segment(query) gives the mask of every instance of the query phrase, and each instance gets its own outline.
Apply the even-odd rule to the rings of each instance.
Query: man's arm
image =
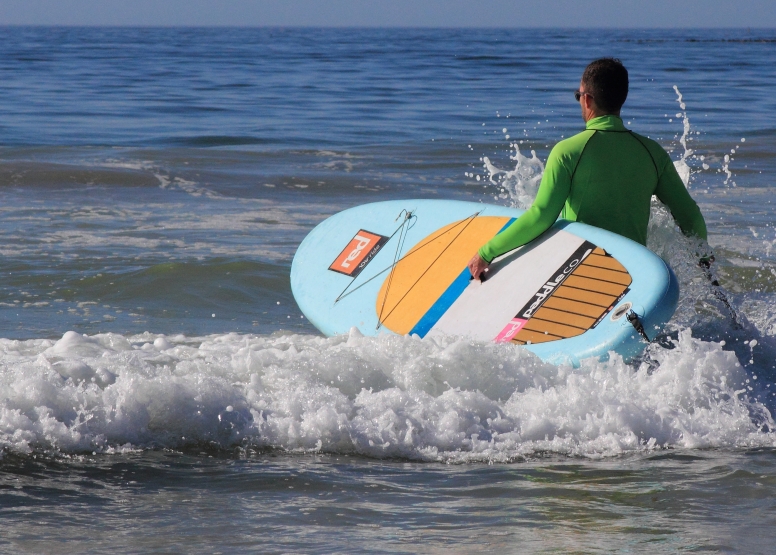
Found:
[[[695,235],[705,240],[707,239],[707,230],[704,218],[698,206],[690,195],[675,168],[673,163],[668,155],[661,156],[662,164],[661,173],[655,193],[658,199],[666,205],[682,231],[686,235]]]
[[[478,253],[484,262],[489,263],[496,257],[510,251],[531,241],[549,229],[556,220],[561,211],[570,191],[571,177],[568,170],[561,161],[556,147],[550,154],[537,195],[531,207],[506,229],[500,233],[479,249]]]

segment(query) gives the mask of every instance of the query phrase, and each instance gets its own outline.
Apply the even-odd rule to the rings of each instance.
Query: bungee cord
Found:
[[[389,270],[393,270],[399,263],[418,253],[427,246],[444,235],[453,231],[460,226],[466,224],[466,226],[483,211],[479,211],[464,219],[456,223],[453,226],[433,236],[410,252],[397,260],[394,256],[394,262],[354,288],[350,289],[357,278],[353,279],[338,296],[335,300],[335,304],[345,297],[354,293]],[[400,253],[406,238],[406,231],[412,228],[413,224],[407,223],[418,218],[413,211],[402,210],[397,218],[401,217],[401,213],[405,213],[405,218],[402,223],[389,237],[389,241],[406,226],[407,226],[397,250]]]
[[[450,247],[455,241],[465,230],[470,224],[481,212],[477,212],[468,218],[458,224],[466,222],[463,227],[441,252],[437,256],[396,303],[387,315],[383,319],[382,314],[382,307],[381,309],[381,313],[378,317],[378,323],[376,329],[380,328],[385,320],[390,316],[423,277]],[[383,302],[383,307],[388,296],[388,289],[387,287]],[[447,231],[452,231],[453,228]]]

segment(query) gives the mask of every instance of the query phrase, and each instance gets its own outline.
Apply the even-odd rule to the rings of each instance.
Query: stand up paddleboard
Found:
[[[549,231],[531,243],[494,260],[484,281],[472,280],[466,265],[477,249],[523,214],[522,210],[486,204],[441,200],[402,200],[369,204],[349,209],[328,218],[311,231],[298,248],[291,267],[291,287],[297,303],[310,322],[328,336],[346,333],[355,326],[365,335],[388,333],[419,336],[454,335],[481,341],[507,342],[527,348],[546,361],[575,364],[587,357],[606,357],[611,350],[631,358],[647,345],[643,335],[653,338],[675,311],[679,293],[676,278],[664,261],[641,245],[616,234],[584,224],[559,220]]]

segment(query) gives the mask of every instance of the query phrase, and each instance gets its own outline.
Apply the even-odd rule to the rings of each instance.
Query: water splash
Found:
[[[58,341],[42,340],[16,341],[0,340],[0,454],[122,452],[142,449],[208,446],[212,448],[279,449],[291,452],[357,453],[369,456],[455,462],[517,460],[549,453],[596,458],[671,447],[708,448],[770,447],[776,445],[775,425],[765,404],[746,395],[753,389],[734,353],[723,349],[723,343],[699,341],[686,329],[677,338],[673,349],[651,346],[650,361],[634,368],[615,355],[607,362],[585,361],[581,372],[544,363],[529,352],[504,345],[472,343],[448,337],[429,340],[398,336],[364,337],[359,334],[329,338],[296,335],[254,336],[232,334],[201,337],[104,334],[86,337],[70,331]]]
[[[675,117],[681,119],[683,128],[682,134],[677,138],[682,150],[680,159],[674,162],[676,169],[686,186],[690,186],[693,175],[701,172],[710,170],[710,166],[706,160],[706,156],[696,154],[695,150],[689,147],[688,143],[694,140],[694,134],[700,134],[692,131],[686,105],[678,86],[674,85],[673,89],[677,95],[677,101],[682,112],[676,113]],[[722,164],[718,171],[726,175],[722,185],[737,187],[737,183],[733,179],[733,174],[730,169],[730,165],[739,149],[747,139],[741,138],[740,142],[722,156]],[[689,163],[693,159],[700,160],[700,169],[693,171]]]
[[[529,207],[536,195],[544,170],[544,164],[538,157],[535,151],[531,149],[531,159],[521,153],[518,143],[514,142],[509,145],[514,149],[514,154],[509,158],[516,162],[514,170],[502,170],[493,165],[488,157],[483,157],[482,161],[490,183],[499,186],[501,191],[497,199],[511,199],[513,206],[525,209]]]
[[[686,110],[686,105],[683,100],[683,96],[675,84],[673,88],[677,95],[677,101],[682,111],[681,113],[677,113],[676,117],[682,119],[683,131],[679,139],[682,150],[681,156],[679,160],[674,161],[674,165],[686,187],[689,186],[692,171],[687,161],[695,152],[688,147],[688,141],[692,140],[691,133],[691,125]]]
[[[733,187],[737,187],[737,183],[731,180],[733,174],[730,170],[730,163],[734,160],[734,156],[737,152],[741,145],[742,144],[738,144],[733,148],[731,149],[729,154],[726,153],[723,158],[723,162],[722,166],[721,171],[725,173],[725,178],[724,183],[726,186],[729,182]],[[741,143],[745,142],[745,138],[741,138]]]

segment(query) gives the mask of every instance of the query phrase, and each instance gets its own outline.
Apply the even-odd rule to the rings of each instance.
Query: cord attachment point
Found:
[[[627,313],[626,318],[643,339],[649,343],[651,343],[651,341],[647,335],[643,325],[638,315],[634,310],[631,310]]]

